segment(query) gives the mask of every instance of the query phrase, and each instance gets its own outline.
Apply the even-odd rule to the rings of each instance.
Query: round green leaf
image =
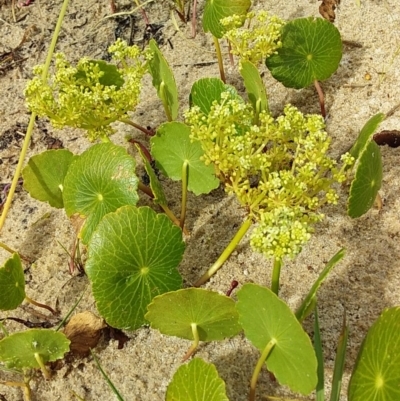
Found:
[[[219,181],[215,176],[215,171],[212,165],[206,166],[200,158],[204,154],[200,142],[191,142],[190,137],[190,128],[185,124],[178,122],[163,123],[158,129],[156,136],[151,138],[152,154],[157,162],[158,167],[170,178],[174,180],[182,180],[182,167],[185,161],[188,163],[188,189],[197,195],[209,192],[219,186]]]
[[[96,301],[98,310],[108,324],[114,327],[131,330],[138,328],[146,322],[144,316],[147,306],[156,295],[180,288],[183,281],[176,268],[181,261],[185,246],[182,240],[181,230],[176,226],[164,215],[158,215],[148,207],[138,208],[131,206],[125,206],[105,216],[101,221],[93,234],[88,246],[89,254],[85,270],[92,284],[93,295]]]
[[[359,217],[366,213],[373,205],[374,203],[382,182],[382,160],[379,146],[374,141],[370,141],[364,150],[361,154],[358,164],[356,166],[356,171],[354,179],[351,184],[348,202],[348,215],[353,218]]]
[[[342,56],[342,44],[340,34],[336,27],[326,19],[310,17],[292,20],[283,27],[282,34],[282,47],[278,49],[277,53],[266,59],[266,64],[273,77],[288,87],[300,89],[306,87],[316,80],[327,80],[337,69]]]
[[[199,107],[202,112],[206,115],[210,112],[211,106],[214,101],[220,102],[222,93],[227,90],[228,85],[224,84],[223,81],[217,78],[203,78],[196,81],[193,85],[191,89],[190,98],[190,105],[193,106],[194,105]]]
[[[11,310],[17,308],[21,304],[25,297],[25,283],[24,274],[19,255],[15,252],[12,257],[8,259],[0,269],[0,310]]]
[[[237,15],[245,17],[246,14],[251,5],[251,0],[207,0],[204,10],[203,19],[203,28],[205,32],[211,32],[211,34],[217,38],[222,38],[225,31],[225,28],[221,25],[220,20],[233,15]]]
[[[35,356],[36,352],[44,363],[54,361],[63,357],[65,353],[69,351],[69,346],[70,342],[63,333],[48,329],[31,329],[23,332],[11,334],[0,341],[0,361],[4,362],[6,367],[19,369],[26,368],[41,368]]]
[[[29,192],[32,197],[41,201],[47,202],[52,206],[58,208],[63,208],[62,190],[65,176],[72,161],[74,156],[71,152],[65,149],[58,150],[49,150],[37,155],[31,157],[27,165],[22,171],[22,175],[24,182],[24,188]]]
[[[64,181],[64,189],[63,196],[66,213],[70,217],[77,214],[86,219],[80,234],[83,243],[87,244],[94,230],[101,219],[108,213],[112,212],[125,205],[135,205],[138,199],[137,190],[138,180],[135,174],[135,160],[129,156],[124,148],[108,143],[101,143],[93,146],[83,153],[72,162]]]
[[[176,372],[171,382],[168,387],[166,397],[166,401],[200,401],[204,400],[211,401],[229,401],[226,394],[224,381],[219,376],[217,370],[213,364],[210,364],[199,358],[195,358],[187,364],[180,366]]]
[[[233,300],[227,296],[203,289],[195,288],[190,288],[168,293],[156,297],[148,307],[148,312],[145,317],[150,323],[152,328],[158,329],[161,333],[186,339],[193,340],[192,323],[196,324],[200,341],[213,341],[231,337],[237,334],[242,329],[238,323],[238,314],[235,308],[235,304]]]
[[[348,401],[389,401],[400,400],[400,307],[387,308],[372,326],[369,331],[362,345],[353,371],[348,390]]]
[[[246,336],[261,352],[273,338],[276,343],[266,361],[267,369],[272,372],[280,383],[288,386],[294,391],[304,394],[309,394],[317,385],[317,360],[310,339],[289,307],[269,289],[255,284],[245,284],[237,293],[238,300],[236,307],[239,313],[239,321],[243,328]]]
[[[89,60],[88,63],[93,67],[97,67],[103,74],[99,79],[99,84],[106,86],[114,86],[118,89],[120,89],[124,83],[122,76],[118,69],[115,65],[110,64],[103,60]],[[91,78],[88,79],[85,71],[79,70],[75,75],[77,85],[82,86],[90,87],[89,83]]]

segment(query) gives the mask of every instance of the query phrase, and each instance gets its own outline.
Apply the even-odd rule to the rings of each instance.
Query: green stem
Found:
[[[91,348],[90,350],[91,354],[98,368],[112,391],[119,401],[124,401],[123,397],[120,394],[115,386],[111,380],[102,368],[96,356],[93,352]]]
[[[189,235],[189,231],[185,228],[187,227],[182,227],[180,226],[180,222],[170,209],[169,209],[167,205],[160,204],[159,206],[161,207],[167,216],[176,226],[180,227],[185,235]]]
[[[128,119],[121,119],[117,121],[119,121],[127,124],[130,125],[139,130],[145,134],[149,136],[154,136],[154,133],[151,131]]]
[[[280,274],[282,263],[282,259],[278,258],[274,258],[274,262],[272,275],[271,290],[277,295],[278,295],[279,289],[279,284]]]
[[[220,46],[218,39],[214,35],[213,37],[214,45],[215,45],[218,62],[221,80],[225,83],[226,83],[226,80],[225,75],[223,62],[221,49]]]
[[[253,221],[249,215],[243,223],[238,231],[234,237],[217,260],[209,269],[194,285],[194,287],[198,287],[205,283],[210,277],[216,273],[229,257],[251,226]]]
[[[196,323],[191,323],[192,332],[194,340],[191,346],[185,355],[182,360],[182,362],[186,361],[189,357],[193,355],[199,344],[199,336]]]
[[[265,362],[276,343],[276,339],[271,339],[266,346],[263,351],[254,369],[250,385],[250,388],[249,401],[255,401],[256,390],[256,386],[259,374]]]
[[[29,145],[36,117],[36,113],[32,113],[30,119],[22,148],[20,154],[19,159],[10,189],[0,219],[0,232],[3,226],[15,192]],[[66,12],[69,0],[64,0],[62,6],[54,32],[50,46],[45,63],[41,78],[44,83],[46,81],[50,65],[63,20]]]
[[[188,176],[188,172],[189,174],[188,167],[188,162],[189,161],[185,160],[182,166],[182,195],[181,208],[180,223],[180,227],[183,229],[185,221],[186,214],[187,200],[187,196]]]
[[[166,93],[165,87],[165,83],[162,81],[160,85],[160,97],[162,101],[165,113],[168,121],[170,122],[173,120],[172,117],[167,98]]]
[[[34,356],[40,367],[42,372],[45,377],[45,378],[49,380],[51,377],[51,376],[44,363],[39,353],[34,353]]]

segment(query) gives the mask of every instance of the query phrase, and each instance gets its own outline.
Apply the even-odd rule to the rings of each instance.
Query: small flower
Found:
[[[25,93],[29,109],[41,116],[47,116],[55,127],[60,128],[67,126],[85,129],[91,141],[113,134],[111,123],[126,117],[128,112],[133,111],[139,101],[141,80],[146,71],[146,61],[138,46],[129,46],[119,39],[109,50],[115,63],[119,63],[118,67],[100,60],[80,59],[76,66],[71,65],[63,54],[55,54],[55,74],[44,82],[40,77],[44,66],[38,66],[34,68],[35,77],[27,85]]]

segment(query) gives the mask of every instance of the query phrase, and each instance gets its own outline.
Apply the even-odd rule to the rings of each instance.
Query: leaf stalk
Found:
[[[208,279],[218,271],[230,256],[236,247],[247,232],[253,223],[251,218],[249,215],[246,220],[242,224],[240,228],[237,232],[234,237],[231,241],[217,260],[202,277],[195,282],[194,287],[198,287],[205,283]]]
[[[264,349],[254,369],[250,385],[250,388],[249,401],[255,401],[256,389],[257,380],[261,370],[266,360],[271,352],[277,341],[273,337],[268,343]]]

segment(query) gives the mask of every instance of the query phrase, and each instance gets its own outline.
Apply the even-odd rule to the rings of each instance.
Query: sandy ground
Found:
[[[282,271],[280,295],[295,309],[327,261],[343,246],[347,249],[346,256],[333,272],[319,292],[319,308],[327,371],[327,391],[343,314],[346,310],[350,331],[346,369],[341,399],[346,400],[347,383],[361,342],[368,328],[384,308],[400,304],[400,197],[400,181],[399,150],[383,146],[384,180],[381,192],[384,203],[382,211],[373,210],[358,220],[351,220],[345,213],[345,191],[339,206],[325,209],[327,218],[316,227],[315,235],[295,261],[286,263]],[[360,9],[354,0],[343,0],[335,23],[346,42],[342,62],[336,74],[323,84],[329,116],[326,127],[333,138],[332,154],[337,155],[348,148],[365,122],[377,112],[387,112],[400,101],[400,72],[398,55],[400,48],[400,3],[396,0],[362,0]],[[27,293],[31,298],[59,307],[64,316],[89,284],[85,277],[71,277],[67,268],[67,256],[62,247],[70,249],[74,234],[64,213],[32,199],[21,188],[15,196],[12,208],[1,234],[1,240],[36,261],[26,273]],[[35,0],[32,5],[17,9],[17,23],[12,22],[11,6],[0,0],[0,55],[16,48],[26,32],[28,38],[14,54],[14,64],[4,72],[4,63],[0,64],[0,180],[2,186],[11,181],[29,115],[24,105],[23,89],[31,74],[31,67],[44,59],[61,2]],[[155,401],[164,399],[167,386],[189,345],[187,341],[163,336],[158,332],[145,327],[129,334],[130,340],[120,351],[115,340],[102,339],[96,351],[101,364],[126,400]],[[234,199],[228,197],[219,188],[208,195],[189,198],[187,225],[191,233],[180,271],[186,283],[194,281],[218,256],[234,234],[244,215]],[[160,47],[174,69],[180,92],[181,110],[187,108],[189,91],[193,82],[202,76],[218,76],[211,39],[199,32],[195,40],[189,39],[190,29],[181,24],[182,34],[176,33],[170,19],[167,1],[151,3],[147,8],[152,23],[162,25],[158,33],[165,43]],[[84,55],[100,59],[117,34],[129,39],[130,31],[129,22],[118,25],[115,19],[102,20],[111,13],[109,2],[75,0],[70,4],[58,46],[73,62]],[[74,400],[73,390],[87,401],[115,399],[92,360],[88,357],[61,363],[52,380],[46,382],[39,373],[32,383],[34,401]],[[248,382],[259,354],[241,335],[229,340],[202,345],[197,355],[215,364],[226,384],[230,401],[245,401],[248,396]],[[253,282],[269,285],[271,272],[271,263],[251,250],[247,238],[240,245],[226,264],[205,287],[225,293],[234,279],[240,283]],[[313,87],[298,91],[286,89],[266,73],[265,78],[273,113],[279,113],[285,103],[292,103],[307,113],[320,111]],[[63,146],[79,154],[90,145],[78,130],[55,131],[46,121],[40,120],[36,125],[29,154],[36,154],[47,148],[54,138],[61,139]],[[263,8],[286,19],[318,14],[319,0],[260,0],[254,2],[256,8]],[[148,80],[143,89],[143,100],[133,116],[140,124],[155,127],[164,120],[163,108]],[[263,372],[259,380],[257,401],[265,395],[288,394]],[[179,214],[179,185],[164,180],[171,208]],[[0,398],[9,401],[22,401],[22,391],[0,385]],[[134,41],[142,46],[145,29],[140,14],[134,15]],[[125,134],[131,134],[143,140],[142,134],[119,125],[119,131],[112,140],[123,145]],[[88,290],[76,311],[90,310],[96,312],[94,302]],[[35,321],[30,307],[24,306],[7,314]],[[400,111],[381,124],[382,129],[399,129]],[[241,81],[236,69],[228,67],[228,82],[236,84]],[[134,9],[131,0],[117,0],[120,11]],[[22,330],[23,326],[11,323],[6,326],[12,331]],[[0,372],[0,380],[16,379],[10,375]],[[9,256],[1,250],[0,258],[3,262]],[[306,327],[311,332],[313,323],[307,320]]]

